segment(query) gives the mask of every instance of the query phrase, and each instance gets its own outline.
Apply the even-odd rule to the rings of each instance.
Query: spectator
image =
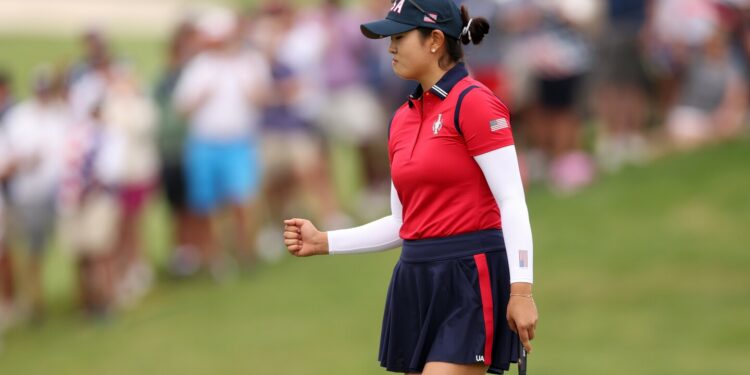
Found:
[[[32,310],[32,316],[36,322],[41,319],[44,309],[42,279],[43,256],[53,232],[55,221],[56,196],[62,170],[63,137],[72,125],[72,118],[64,98],[64,86],[62,74],[54,72],[50,67],[41,67],[35,75],[33,88],[34,96],[30,99],[22,102],[10,110],[6,118],[6,132],[8,141],[17,162],[16,171],[9,183],[9,197],[11,209],[20,234],[20,241],[30,253],[26,271],[28,283],[27,288]]]
[[[67,247],[76,259],[78,271],[79,290],[83,309],[89,317],[97,319],[107,317],[114,307],[116,275],[116,256],[114,249],[118,234],[119,221],[121,214],[116,187],[122,168],[122,141],[117,134],[106,127],[102,122],[100,106],[98,105],[67,135],[64,161],[66,166],[59,198],[62,227]],[[95,232],[89,229],[96,226]]]
[[[90,28],[81,36],[81,41],[84,52],[83,58],[71,68],[69,75],[69,82],[76,83],[86,75],[93,71],[99,70],[104,67],[113,65],[113,59],[108,41],[106,36],[102,30],[95,28]]]
[[[744,123],[747,104],[747,88],[740,69],[731,58],[726,32],[716,25],[716,29],[700,50],[698,56],[690,61],[684,83],[679,93],[676,105],[671,109],[667,119],[666,128],[670,139],[678,148],[692,148],[719,139],[735,136],[740,132]]]
[[[5,225],[5,207],[3,194],[0,194],[0,297],[0,349],[2,346],[2,339],[3,333],[8,326],[12,324],[16,314],[15,295],[13,273],[13,267],[5,239],[6,226]],[[0,127],[0,184],[4,183],[12,174],[14,169],[14,161],[6,138],[2,127]]]
[[[334,194],[323,146],[324,142],[320,133],[297,104],[303,100],[304,84],[301,74],[283,61],[279,50],[286,42],[294,25],[295,13],[291,7],[282,3],[274,3],[263,7],[254,24],[251,36],[252,43],[264,52],[270,62],[273,81],[268,104],[263,111],[262,122],[264,177],[264,199],[266,211],[271,217],[267,218],[268,225],[264,226],[259,234],[258,249],[265,258],[271,260],[277,259],[282,254],[277,241],[282,232],[272,223],[277,222],[286,211],[301,204],[309,208],[313,216],[320,218],[334,218],[339,212],[339,206]]]
[[[6,192],[6,185],[5,181],[10,177],[13,167],[10,150],[4,135],[4,119],[5,115],[14,103],[11,92],[11,83],[10,76],[4,71],[0,70],[0,316],[5,317],[0,319],[0,331],[2,331],[2,326],[9,323],[15,304],[15,288],[13,266],[11,255],[7,248],[7,243],[4,236],[5,229],[4,204]]]
[[[712,5],[713,0],[659,0],[653,2],[650,9],[642,38],[646,47],[645,51],[648,70],[654,81],[658,104],[655,109],[660,120],[664,120],[665,112],[675,104],[694,49],[704,44],[709,37],[716,22],[716,14]]]
[[[532,70],[536,101],[533,106],[528,121],[528,138],[531,148],[529,158],[541,159],[534,168],[542,169],[545,164],[548,170],[546,178],[552,187],[561,192],[571,192],[592,182],[593,176],[593,167],[587,152],[583,151],[582,126],[578,106],[584,78],[590,67],[590,55],[587,43],[582,34],[572,23],[557,12],[550,12],[539,8],[530,10],[536,14],[530,19],[524,44],[521,48]]]
[[[255,254],[253,247],[254,225],[247,211],[253,208],[260,183],[260,165],[257,137],[262,103],[269,88],[271,77],[269,65],[261,54],[249,49],[242,49],[238,42],[237,20],[234,14],[227,10],[214,10],[203,16],[197,22],[198,29],[206,44],[206,49],[196,55],[186,67],[175,89],[175,101],[178,108],[189,120],[189,138],[185,152],[188,183],[188,198],[191,209],[197,216],[196,225],[199,230],[199,245],[214,276],[220,278],[227,275],[229,261],[220,253],[212,220],[223,206],[229,206],[234,218],[235,244],[243,261],[250,263],[254,262]]]
[[[471,53],[467,53],[466,58],[467,65],[471,66],[472,74],[476,79],[484,84],[501,98],[508,97],[506,78],[503,75],[500,66],[503,50],[501,45],[502,35],[500,32],[491,32],[483,39],[482,44],[475,46]],[[461,3],[465,6],[472,9],[475,13],[480,14],[487,18],[492,30],[499,26],[501,18],[501,6],[499,2],[482,0],[468,0]]]
[[[605,170],[614,171],[627,164],[644,162],[648,156],[647,141],[645,135],[645,127],[647,123],[649,98],[647,94],[650,84],[644,64],[643,47],[640,41],[640,36],[645,22],[649,2],[645,0],[608,0],[607,21],[600,35],[598,55],[599,59],[595,69],[596,87],[593,97],[596,113],[601,125],[597,132],[595,151],[599,165]]]
[[[156,184],[159,163],[155,140],[157,111],[154,103],[140,90],[134,77],[128,69],[119,68],[109,78],[101,106],[101,118],[108,131],[116,135],[121,143],[121,158],[120,169],[116,171],[114,186],[119,196],[121,218],[119,222],[117,242],[115,248],[117,279],[116,295],[118,303],[126,306],[131,305],[149,289],[153,278],[150,266],[144,259],[138,225],[142,210]]]
[[[156,86],[155,98],[159,108],[158,144],[161,163],[161,186],[171,213],[174,230],[174,243],[169,268],[174,275],[185,276],[195,273],[200,265],[200,255],[195,245],[193,233],[197,230],[193,224],[193,219],[187,206],[185,171],[183,159],[185,140],[188,125],[172,105],[175,88],[189,60],[195,53],[195,28],[190,22],[183,22],[176,29],[171,39],[167,53],[167,64]]]
[[[354,147],[358,154],[364,179],[364,188],[359,199],[372,211],[373,205],[365,203],[375,196],[383,197],[382,207],[387,207],[386,199],[389,186],[389,169],[381,162],[386,157],[385,152],[386,134],[382,130],[382,124],[387,123],[388,119],[374,90],[368,84],[369,75],[378,61],[376,51],[365,40],[355,33],[342,33],[341,30],[357,30],[359,24],[371,16],[358,8],[345,7],[340,0],[329,0],[324,2],[320,16],[324,31],[325,43],[321,69],[325,95],[325,99],[318,121],[319,126],[326,132],[327,138]],[[336,226],[348,225],[346,218],[342,216],[338,218],[327,218],[327,225]]]

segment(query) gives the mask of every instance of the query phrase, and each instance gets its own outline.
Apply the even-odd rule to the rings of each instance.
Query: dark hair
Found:
[[[472,19],[469,15],[467,8],[462,4],[460,8],[462,23],[462,27],[466,27],[471,19],[467,34],[461,33],[459,40],[448,35],[445,35],[446,41],[446,46],[447,54],[442,56],[440,60],[440,65],[443,66],[444,59],[449,59],[448,63],[453,63],[461,61],[464,56],[462,45],[472,43],[476,45],[482,41],[485,35],[489,33],[490,25],[486,18],[480,17]],[[423,38],[429,36],[434,29],[421,27],[417,30],[419,30]]]

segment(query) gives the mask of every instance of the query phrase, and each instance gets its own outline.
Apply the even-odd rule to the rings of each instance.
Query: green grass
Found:
[[[0,34],[0,68],[9,72],[13,80],[13,88],[18,97],[23,98],[29,96],[34,71],[39,65],[48,64],[55,66],[69,66],[79,61],[82,51],[79,41],[74,37],[66,37]],[[111,40],[113,53],[123,61],[131,65],[139,76],[143,78],[145,83],[154,81],[164,60],[164,41],[152,39],[134,39],[129,37],[113,36]]]
[[[750,261],[747,251],[750,247],[750,198],[747,194],[750,182],[746,164],[750,157],[750,150],[746,141],[700,153],[670,158],[650,168],[634,169],[604,181],[589,191],[574,198],[557,201],[550,196],[536,195],[531,197],[536,247],[539,253],[536,265],[542,323],[539,344],[539,361],[560,364],[566,373],[641,373],[668,374],[748,373],[750,358],[746,354],[750,348],[750,275],[747,271]]]
[[[750,141],[741,141],[701,152],[671,157],[650,167],[628,169],[575,196],[561,199],[541,190],[528,194],[536,247],[536,295],[541,317],[530,363],[532,374],[746,374],[750,366],[750,257],[747,253],[750,242],[750,178],[746,165],[750,157]],[[381,374],[376,360],[382,304],[390,272],[399,251],[355,256],[286,259],[278,265],[265,265],[233,282],[219,286],[204,278],[180,283],[163,280],[142,305],[103,324],[87,324],[62,301],[46,325],[40,328],[18,328],[9,333],[5,350],[0,356],[0,374],[121,374],[144,373],[179,374],[228,373],[265,374]],[[157,206],[149,217],[152,253],[158,258],[165,239],[162,210]],[[57,254],[50,267],[62,268],[65,257]]]

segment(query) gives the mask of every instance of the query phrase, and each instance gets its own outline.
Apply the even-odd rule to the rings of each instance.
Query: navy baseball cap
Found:
[[[360,25],[362,33],[367,37],[373,39],[378,39],[409,31],[419,27],[442,30],[448,36],[459,39],[462,31],[463,25],[459,9],[453,0],[394,0],[391,8],[385,19]]]

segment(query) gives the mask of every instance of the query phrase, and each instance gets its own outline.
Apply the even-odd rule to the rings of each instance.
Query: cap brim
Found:
[[[363,24],[359,27],[364,36],[371,39],[378,39],[409,31],[418,27],[417,26],[396,22],[389,19],[384,19],[377,21]]]

